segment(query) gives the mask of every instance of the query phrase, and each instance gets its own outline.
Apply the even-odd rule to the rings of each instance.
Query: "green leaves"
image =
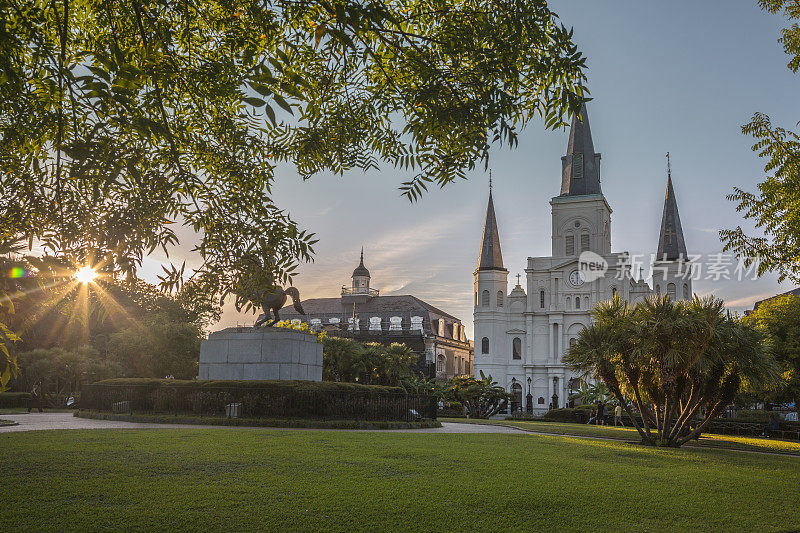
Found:
[[[572,35],[541,0],[460,1],[404,0],[395,3],[250,1],[120,2],[99,5],[88,0],[44,4],[22,0],[13,8],[0,0],[0,16],[9,32],[0,41],[0,99],[0,230],[31,239],[78,264],[92,258],[117,275],[135,277],[144,257],[158,248],[169,253],[178,242],[175,221],[190,227],[202,265],[194,272],[179,275],[235,295],[243,307],[252,288],[290,283],[299,263],[311,260],[316,239],[272,202],[270,191],[278,162],[293,163],[305,180],[319,173],[396,166],[410,172],[399,191],[410,200],[419,200],[432,183],[442,187],[487,161],[491,143],[515,145],[519,131],[534,118],[554,129],[585,97],[585,60],[572,42]]]
[[[756,139],[752,149],[766,159],[765,171],[773,174],[757,185],[759,193],[748,192],[736,187],[733,193],[727,196],[728,200],[737,202],[737,211],[742,212],[745,219],[751,219],[764,236],[747,235],[741,227],[722,230],[719,234],[726,251],[732,251],[745,261],[746,266],[756,265],[759,276],[770,271],[778,272],[780,282],[787,278],[800,284],[800,170],[800,137],[794,132],[778,127],[773,127],[769,117],[762,113],[756,113],[750,122],[742,127],[742,132]],[[795,0],[759,0],[759,6],[771,13],[782,13],[793,25],[782,30],[780,40],[791,59],[787,67],[793,72],[797,72],[800,66],[800,7]]]
[[[741,227],[719,231],[726,251],[732,251],[745,260],[747,267],[755,263],[759,276],[771,270],[777,272],[781,281],[787,278],[800,284],[800,193],[800,136],[796,133],[772,125],[768,116],[756,112],[751,122],[742,127],[742,132],[757,140],[752,149],[768,160],[764,171],[773,173],[758,185],[758,194],[745,191],[737,187],[727,198],[737,203],[737,211],[742,212],[745,219],[752,219],[756,227],[762,231],[764,236],[748,236]]]
[[[611,301],[599,303],[593,311],[594,322],[580,333],[563,361],[585,376],[602,380],[620,404],[626,407],[644,443],[680,446],[696,435],[732,401],[734,397],[746,384],[763,385],[777,378],[775,362],[767,350],[768,344],[762,332],[726,314],[722,300],[711,298],[674,302],[666,296],[654,296],[631,308],[618,297]],[[697,419],[701,406],[705,409],[699,423]],[[642,423],[632,414],[631,409],[635,409]]]

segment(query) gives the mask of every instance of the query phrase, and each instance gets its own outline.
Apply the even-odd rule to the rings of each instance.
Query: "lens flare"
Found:
[[[94,269],[87,265],[75,272],[74,277],[78,282],[84,283],[88,283],[93,281],[97,278],[98,274]]]
[[[25,269],[20,267],[12,267],[9,271],[9,278],[21,278],[26,277],[27,273]]]

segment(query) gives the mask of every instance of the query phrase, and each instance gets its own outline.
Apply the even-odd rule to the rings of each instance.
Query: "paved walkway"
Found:
[[[0,419],[16,421],[19,425],[0,427],[0,434],[5,433],[23,431],[74,429],[134,429],[187,428],[196,429],[206,427],[220,427],[229,428],[233,426],[210,426],[179,424],[168,424],[146,423],[99,420],[74,417],[71,412],[35,413],[3,414]],[[523,430],[506,426],[457,423],[445,422],[441,428],[388,430],[370,430],[384,432],[435,433],[484,433],[525,434]],[[292,430],[297,428],[272,428],[260,427],[252,429],[273,429]],[[353,430],[334,430],[338,431],[355,431]]]

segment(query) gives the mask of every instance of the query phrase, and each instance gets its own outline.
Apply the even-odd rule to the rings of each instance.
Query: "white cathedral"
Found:
[[[478,378],[481,371],[513,394],[512,410],[524,410],[541,415],[550,408],[563,407],[577,381],[575,376],[562,362],[562,357],[584,327],[590,324],[590,310],[598,302],[610,299],[616,294],[632,303],[655,293],[667,293],[672,299],[689,299],[692,293],[691,271],[671,179],[668,172],[666,195],[655,262],[652,266],[654,287],[635,277],[628,252],[611,252],[611,208],[601,190],[599,153],[595,153],[585,104],[579,116],[572,120],[567,153],[562,159],[561,193],[552,199],[552,255],[548,257],[528,257],[525,289],[519,283],[508,293],[508,270],[504,267],[491,190],[489,197],[478,266],[474,273],[474,331],[475,339],[474,372]],[[608,269],[598,279],[590,280],[579,268],[579,258],[584,251],[601,255]]]

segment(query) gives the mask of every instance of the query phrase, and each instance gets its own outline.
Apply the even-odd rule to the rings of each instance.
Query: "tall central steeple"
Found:
[[[600,183],[600,163],[601,155],[594,152],[593,144],[586,106],[584,102],[581,109],[580,116],[573,115],[567,152],[562,158],[562,183],[560,196],[576,196],[594,194],[602,194]]]
[[[483,233],[482,244],[479,256],[478,265],[478,270],[497,270],[506,271],[503,265],[499,236],[493,202],[492,193],[490,188],[486,217]]]

